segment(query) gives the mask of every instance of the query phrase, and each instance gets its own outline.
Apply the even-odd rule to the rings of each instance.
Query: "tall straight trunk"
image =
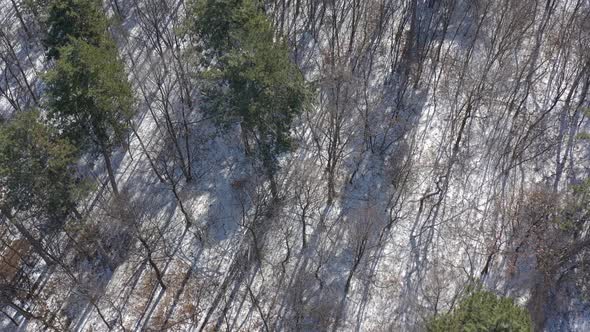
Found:
[[[12,5],[16,15],[18,19],[28,38],[31,39],[31,34],[26,24],[23,19],[22,14],[18,6],[15,1],[16,0],[11,0]]]
[[[302,244],[301,250],[303,254],[303,251],[306,249],[307,245],[306,239],[307,227],[306,217],[307,211],[309,207],[309,203],[306,203],[302,210],[301,220],[302,228],[301,230]]]
[[[251,155],[251,149],[250,145],[246,131],[243,125],[241,125],[241,137],[244,147],[245,154],[247,157]]]
[[[110,183],[113,190],[114,195],[117,197],[119,196],[119,192],[114,173],[110,156],[110,154],[104,147],[102,150],[102,154],[104,158]]]
[[[270,185],[271,195],[274,201],[278,201],[279,197],[277,185],[275,177],[273,173],[274,172],[269,171],[268,174]]]
[[[118,0],[114,0],[113,2],[113,6],[116,13],[119,17],[124,18],[125,18],[125,15],[122,13]]]
[[[279,200],[278,188],[275,175],[276,173],[277,167],[275,166],[277,162],[273,157],[267,155],[262,157],[262,162],[264,170],[268,179],[270,183],[270,189],[273,201],[276,202]],[[262,143],[263,145],[262,150],[265,151],[270,150],[266,143]],[[267,154],[268,152],[264,153]]]
[[[7,218],[9,222],[15,226],[20,234],[25,238],[32,247],[35,252],[44,260],[47,265],[51,265],[56,262],[47,252],[43,247],[42,243],[33,236],[26,227],[23,226],[20,222],[16,221],[12,215],[7,211],[1,211],[3,215]]]
[[[2,31],[0,31],[1,36],[6,40],[7,50],[10,54],[11,58],[13,59],[16,66],[21,77],[24,82],[25,86],[31,97],[36,106],[39,106],[39,101],[27,77],[27,75],[19,59],[20,58],[17,54],[17,51],[13,45],[10,41],[9,37]],[[17,84],[21,85],[20,82],[19,75],[14,73],[8,66],[11,75],[17,80]],[[3,60],[6,61],[4,58],[3,56]]]

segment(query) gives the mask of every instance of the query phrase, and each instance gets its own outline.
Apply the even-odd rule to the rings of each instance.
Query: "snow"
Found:
[[[117,224],[108,214],[110,192],[100,159],[92,170],[103,183],[86,203],[88,218],[113,245],[127,248],[115,270],[93,271],[93,261],[77,265],[85,271],[89,290],[67,286],[46,287],[64,277],[58,273],[34,274],[33,279],[44,281],[48,307],[67,311],[74,331],[107,330],[102,314],[111,328],[135,330],[158,329],[166,321],[180,331],[225,327],[232,330],[261,330],[266,322],[271,330],[325,330],[339,317],[339,330],[412,330],[432,313],[447,311],[470,281],[480,280],[491,290],[514,297],[524,305],[536,275],[534,258],[519,258],[516,275],[509,277],[509,263],[502,255],[513,243],[504,214],[516,205],[522,191],[553,179],[556,167],[553,144],[557,142],[569,84],[553,110],[546,113],[559,90],[556,80],[571,81],[576,69],[544,43],[534,84],[517,118],[509,102],[522,88],[513,89],[534,41],[532,37],[498,62],[485,52],[494,45],[486,32],[474,45],[472,58],[463,66],[473,35],[474,18],[459,19],[463,13],[458,8],[446,39],[440,40],[441,61],[425,60],[422,84],[400,94],[399,88],[408,78],[390,68],[395,56],[388,50],[398,46],[392,36],[382,40],[373,64],[354,71],[346,65],[342,75],[350,75],[343,94],[341,139],[338,146],[342,151],[336,174],[337,198],[327,205],[327,150],[331,128],[328,123],[330,84],[325,82],[330,66],[327,59],[331,29],[322,28],[315,37],[306,31],[299,36],[297,62],[308,80],[320,85],[317,107],[297,119],[293,133],[298,148],[281,158],[281,171],[277,176],[285,200],[273,207],[266,181],[245,154],[237,125],[221,131],[198,107],[198,97],[191,112],[190,146],[195,179],[188,184],[177,167],[172,170],[181,204],[194,224],[187,228],[187,221],[171,184],[159,182],[145,153],[157,161],[173,154],[162,122],[165,104],[157,85],[161,79],[171,91],[169,107],[177,113],[184,108],[179,96],[180,81],[175,72],[174,49],[162,42],[163,53],[159,53],[149,19],[157,19],[165,37],[179,27],[185,5],[180,1],[169,1],[161,12],[138,11],[156,3],[120,1],[128,11],[117,40],[136,94],[138,113],[134,123],[144,145],[131,133],[128,149],[120,149],[113,155],[119,186],[127,194],[128,204],[140,210],[138,226]],[[588,329],[587,303],[577,298],[572,301],[573,313],[552,319],[548,329]],[[588,177],[589,143],[576,141],[570,155],[568,177]],[[134,227],[153,245],[153,259],[165,276],[166,290],[159,285],[140,242],[121,236]],[[35,74],[45,67],[39,44],[19,56],[28,55],[27,79],[35,83],[38,92],[43,89]],[[40,329],[39,323],[10,313],[20,319],[19,331]],[[395,12],[384,28],[395,32],[401,21],[402,12]],[[351,18],[342,19],[341,43],[345,46]],[[18,30],[18,23],[7,13],[2,16],[2,25]],[[7,98],[0,98],[0,112],[4,117],[12,110]],[[488,257],[495,250],[488,275],[482,273]],[[531,147],[517,160],[511,159],[522,146]],[[535,124],[539,119],[538,128],[527,137],[523,131]],[[298,21],[288,29],[304,29],[304,22]],[[558,9],[565,15],[571,5],[569,1]],[[563,68],[548,67],[553,62],[563,63]],[[306,232],[302,235],[302,219],[306,221]],[[580,128],[590,130],[588,120]],[[4,0],[2,8],[13,8]],[[565,175],[559,185],[567,186]],[[158,168],[170,165],[159,161]],[[462,129],[462,139],[454,149]]]

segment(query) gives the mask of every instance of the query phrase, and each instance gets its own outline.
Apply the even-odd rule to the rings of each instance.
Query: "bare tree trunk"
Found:
[[[119,197],[119,192],[114,172],[111,161],[110,154],[105,148],[102,148],[102,154],[104,158],[110,184],[112,188],[115,197]]]
[[[23,226],[21,222],[14,220],[14,217],[7,211],[2,211],[2,213],[10,223],[16,227],[18,231],[29,243],[33,248],[36,253],[45,261],[47,265],[51,265],[57,262],[43,247],[42,243],[33,236],[26,227]]]
[[[153,260],[152,253],[152,251],[150,247],[143,237],[140,235],[138,235],[138,238],[141,243],[146,250],[147,252],[147,258],[148,262],[153,269],[156,275],[156,277],[159,283],[163,290],[166,290],[167,287],[163,280],[163,275],[161,271],[157,265]]]
[[[30,32],[26,24],[23,19],[22,14],[18,6],[14,0],[11,0],[12,5],[15,11],[15,13],[24,30],[27,35],[28,39],[31,39],[32,37]]]

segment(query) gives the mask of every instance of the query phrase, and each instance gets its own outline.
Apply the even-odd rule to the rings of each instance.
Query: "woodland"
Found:
[[[0,331],[590,331],[590,0],[0,0]]]

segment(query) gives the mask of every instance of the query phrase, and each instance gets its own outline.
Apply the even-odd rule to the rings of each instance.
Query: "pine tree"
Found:
[[[74,211],[76,202],[84,192],[80,185],[73,168],[76,158],[76,149],[68,140],[59,137],[57,132],[39,120],[39,113],[35,111],[18,113],[15,118],[0,125],[0,214],[12,223],[34,248],[49,264],[52,260],[42,247],[41,242],[23,225],[22,220],[33,220],[37,228],[47,229],[56,229],[64,222],[68,215]]]
[[[310,95],[309,88],[297,66],[291,61],[286,43],[276,37],[272,25],[254,0],[212,2],[203,0],[197,2],[197,15],[211,15],[223,12],[224,16],[211,18],[206,16],[198,19],[195,30],[206,49],[213,49],[218,56],[205,76],[212,84],[204,89],[205,98],[207,109],[216,114],[220,123],[226,124],[238,121],[241,126],[244,146],[247,153],[255,156],[262,164],[271,183],[271,191],[275,199],[278,195],[274,176],[278,167],[278,155],[292,149],[290,131],[293,119],[306,108]]]
[[[484,291],[475,291],[461,301],[458,307],[450,313],[437,316],[427,324],[427,330],[431,332],[464,331],[495,331],[528,332],[532,331],[531,319],[526,309],[515,305],[510,298],[501,298],[490,292]]]
[[[200,51],[204,52],[206,57],[219,56],[225,51],[231,49],[233,43],[232,39],[231,32],[238,30],[246,22],[240,22],[234,14],[235,8],[241,6],[242,0],[197,0],[189,3],[189,11],[191,14],[188,20],[188,27],[194,35],[198,36],[201,42]]]
[[[93,155],[100,155],[104,158],[113,192],[117,195],[118,190],[111,161],[112,149],[124,141],[130,120],[134,114],[132,91],[127,79],[123,65],[119,59],[115,45],[111,42],[104,42],[99,48],[79,39],[73,39],[71,44],[59,49],[61,55],[54,67],[46,74],[48,118],[64,135],[85,152],[89,152]]]
[[[60,48],[68,45],[74,39],[79,39],[98,47],[104,41],[108,23],[101,6],[101,2],[97,0],[52,0],[49,4],[47,21],[45,23],[48,30],[43,42],[47,50],[47,55],[49,59],[59,58],[60,54]]]

